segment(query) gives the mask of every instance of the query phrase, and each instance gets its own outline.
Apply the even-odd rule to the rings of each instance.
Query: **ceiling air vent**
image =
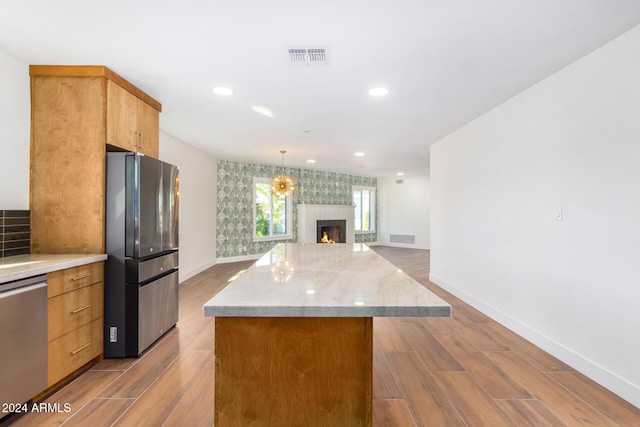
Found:
[[[327,48],[311,48],[293,47],[288,49],[289,64],[298,66],[301,65],[307,66],[328,65],[329,61],[329,53]]]

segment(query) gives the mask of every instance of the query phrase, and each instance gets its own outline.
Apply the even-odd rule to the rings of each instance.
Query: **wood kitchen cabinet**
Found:
[[[47,272],[48,295],[48,388],[54,385],[103,354],[104,262],[98,262],[48,273]]]
[[[106,67],[100,66],[31,66],[30,67],[31,85],[31,156],[30,193],[32,253],[105,253],[105,161],[107,144],[129,151],[136,151],[157,158],[161,104]]]
[[[106,142],[129,151],[141,152],[154,158],[158,157],[159,121],[159,115],[156,109],[112,81],[107,80],[107,129]]]
[[[139,144],[138,151],[155,158],[158,158],[159,150],[159,115],[157,110],[145,102],[138,100],[137,105],[137,118],[139,133]]]

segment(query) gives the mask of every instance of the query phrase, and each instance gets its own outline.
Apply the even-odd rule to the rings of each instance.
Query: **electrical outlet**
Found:
[[[110,342],[114,343],[117,342],[117,327],[110,327]]]

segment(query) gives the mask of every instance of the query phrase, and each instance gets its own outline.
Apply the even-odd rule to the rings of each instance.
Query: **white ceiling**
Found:
[[[286,149],[285,165],[371,176],[391,176],[402,170],[407,176],[428,174],[429,144],[640,23],[640,0],[325,0],[321,1],[289,0],[262,1],[150,0],[0,0],[0,49],[28,64],[106,65],[164,104],[160,129],[221,159],[280,165],[280,149]],[[316,67],[288,66],[286,48],[294,46],[326,47],[330,52],[330,65]],[[386,86],[390,92],[385,98],[372,98],[366,93],[372,86]],[[214,86],[229,86],[235,93],[226,99],[211,93]],[[274,113],[273,119],[252,111],[251,105],[265,106]],[[354,151],[365,151],[365,157],[355,158]],[[313,166],[305,163],[309,157],[317,160]]]

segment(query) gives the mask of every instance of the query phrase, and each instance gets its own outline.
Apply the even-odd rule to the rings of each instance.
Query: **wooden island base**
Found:
[[[372,317],[215,317],[215,414],[214,423],[216,427],[239,426],[356,426],[371,427],[372,420]]]
[[[215,318],[215,376],[214,421],[216,427],[283,426],[371,427],[372,423],[373,317],[436,317],[451,316],[451,306],[362,243],[324,245],[320,244],[279,243],[203,305],[203,315]],[[277,274],[284,266],[291,274],[284,285]]]

